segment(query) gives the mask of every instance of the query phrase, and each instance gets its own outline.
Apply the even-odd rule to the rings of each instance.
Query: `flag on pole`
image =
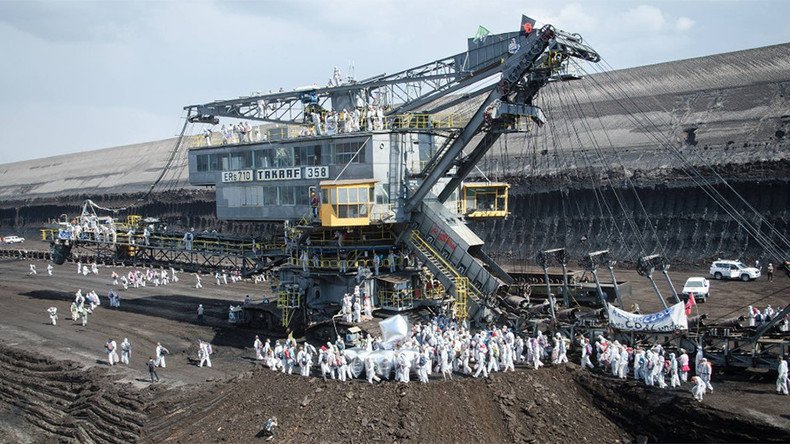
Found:
[[[473,42],[477,43],[478,42],[485,42],[486,37],[490,34],[490,31],[486,28],[482,26],[479,26],[477,31],[474,37]]]
[[[697,305],[693,293],[690,293],[687,301],[685,305],[685,311],[686,315],[690,315],[692,307],[693,307]]]

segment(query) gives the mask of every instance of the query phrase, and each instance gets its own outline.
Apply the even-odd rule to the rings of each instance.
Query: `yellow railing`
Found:
[[[299,308],[300,304],[301,294],[297,291],[292,291],[283,290],[279,291],[278,290],[277,308]]]
[[[259,128],[260,140],[255,140],[255,130],[247,134],[248,141],[242,142],[237,133],[232,133],[230,139],[226,142],[220,130],[213,130],[208,142],[203,134],[186,136],[185,146],[189,148],[204,147],[218,147],[251,143],[260,143],[272,140],[283,140],[303,136],[297,128],[292,126],[283,126],[275,128]],[[466,125],[470,119],[466,116],[459,114],[451,114],[433,115],[421,113],[386,115],[383,124],[383,129],[437,129],[460,128]],[[363,114],[358,121],[361,131],[366,131],[367,119]],[[312,129],[314,125],[309,122],[298,126]],[[338,135],[342,125],[338,123]],[[306,135],[315,136],[314,132]]]
[[[387,130],[400,129],[441,129],[460,128],[466,125],[470,119],[466,116],[458,114],[453,114],[433,115],[422,113],[408,113],[404,114],[394,114],[386,115],[382,124],[381,129]],[[363,115],[359,119],[359,125],[360,131],[373,131],[377,124],[373,123],[373,128],[368,128],[368,118]],[[309,129],[306,136],[315,136],[314,129],[314,124],[306,122],[303,126]],[[336,134],[350,133],[343,130],[344,126],[339,122]],[[295,136],[292,131],[291,136]]]
[[[466,319],[468,315],[467,308],[469,281],[468,277],[457,277],[454,282],[455,294],[455,298],[454,309],[456,318],[458,321],[462,321]]]
[[[282,312],[281,324],[283,327],[288,328],[290,324],[296,309],[300,307],[300,300],[301,296],[298,291],[288,291],[282,290],[278,291],[277,306]]]
[[[446,294],[446,290],[442,284],[435,281],[433,288],[426,288],[424,299],[440,300],[444,299]]]
[[[118,230],[115,234],[115,242],[112,242],[113,234],[108,234],[104,240],[96,239],[95,233],[88,231],[81,232],[79,240],[124,246],[143,246],[167,248],[185,248],[185,242],[181,236],[168,237],[164,236],[150,236],[147,246],[144,234],[136,233],[130,237],[125,230]],[[216,240],[193,239],[191,251],[199,251],[243,254],[248,252],[272,249],[284,248],[284,245],[275,243],[269,244],[261,242],[239,242]],[[58,237],[59,229],[46,228],[40,230],[42,241],[55,241]]]
[[[433,256],[443,264],[445,268],[453,274],[453,279],[461,276],[456,269],[454,265],[451,264],[446,260],[426,241],[422,237],[417,230],[412,230],[410,236],[413,241],[424,248],[428,250],[431,254]]]
[[[457,279],[464,278],[468,284],[466,287],[466,295],[470,292],[480,297],[483,294],[469,281],[467,277],[461,275],[454,266],[445,259],[428,243],[424,240],[417,230],[412,230],[410,236],[412,241],[425,248],[453,274],[453,278],[457,283]]]
[[[297,136],[299,132],[294,126],[285,126],[268,128],[259,126],[256,133],[255,126],[246,136],[246,140],[242,141],[238,133],[232,132],[227,144],[220,129],[214,129],[207,144],[205,135],[201,134],[186,137],[186,145],[188,148],[212,146],[210,147],[217,147],[246,144],[265,143],[271,140],[289,139]]]
[[[413,303],[414,297],[413,290],[378,290],[378,299],[381,307],[399,311],[402,310],[407,310],[413,308]]]
[[[374,261],[372,255],[364,256],[365,250],[346,250],[348,255],[346,259],[346,268],[353,269],[362,266],[369,268],[374,268]],[[318,264],[317,268],[326,269],[337,269],[341,268],[342,259],[336,255],[324,254],[318,254]],[[293,252],[289,258],[289,264],[293,266],[303,266],[303,260],[300,252]],[[395,255],[394,261],[397,268],[403,269],[403,258],[399,255]],[[314,260],[315,255],[309,255],[307,261],[307,268],[316,268],[316,264]],[[389,268],[390,260],[386,255],[381,261],[380,268],[385,269]]]
[[[446,115],[441,115],[433,116],[432,120],[434,128],[458,128],[462,127],[466,125],[470,119],[464,116],[456,114],[448,114]]]
[[[405,129],[458,128],[464,126],[469,120],[469,118],[456,114],[435,115],[425,114],[398,114],[386,116],[385,129]]]

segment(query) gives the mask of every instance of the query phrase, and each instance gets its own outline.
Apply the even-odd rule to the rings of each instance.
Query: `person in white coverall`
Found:
[[[670,353],[670,387],[674,388],[680,386],[680,382],[678,370],[678,362],[676,358],[674,353]]]
[[[375,369],[375,365],[374,360],[372,355],[368,354],[368,355],[365,359],[365,366],[367,381],[371,384],[373,384],[373,381],[380,382],[381,380],[376,374]]]
[[[582,346],[581,364],[582,368],[588,367],[592,369],[594,367],[590,359],[592,352],[592,347],[589,341],[589,338],[583,338],[583,341],[580,341]]]
[[[129,363],[131,355],[131,345],[128,340],[128,338],[124,338],[123,342],[121,344],[121,362],[127,365],[129,365]]]
[[[51,322],[51,323],[54,327],[56,325],[58,316],[57,315],[57,308],[53,306],[54,307],[50,307],[46,310],[48,311]]]
[[[81,319],[81,323],[84,328],[87,324],[89,310],[84,307],[79,308],[79,311]]]
[[[691,391],[695,399],[701,402],[703,399],[706,389],[705,382],[701,378],[697,376],[693,376],[690,381],[694,384],[692,387]]]
[[[713,388],[710,382],[712,374],[712,365],[708,362],[706,358],[702,358],[698,367],[698,374],[704,383],[705,387],[713,393]]]
[[[567,351],[565,341],[560,333],[555,333],[555,344],[557,345],[558,349],[557,362],[554,364],[562,364],[568,362],[567,355]]]
[[[777,394],[781,394],[788,395],[788,364],[786,360],[784,360],[782,356],[779,356],[778,377],[776,382],[776,386]]]
[[[199,355],[200,361],[198,366],[203,367],[204,363],[208,367],[212,367],[210,356],[211,352],[210,345],[207,343],[202,341],[198,341],[199,345]]]
[[[253,345],[256,355],[256,360],[262,360],[264,359],[262,354],[263,348],[263,344],[262,342],[256,334],[255,339]]]
[[[158,367],[166,368],[166,364],[165,355],[169,354],[169,350],[168,350],[159,343],[158,342],[156,347],[155,352],[156,359],[155,366]]]
[[[628,372],[628,368],[629,356],[627,347],[623,345],[620,348],[620,354],[618,374],[618,378],[625,380],[627,377]]]
[[[300,371],[300,375],[305,377],[309,377],[311,358],[301,345],[298,350],[296,358]]]
[[[424,347],[421,353],[418,355],[416,363],[417,363],[417,367],[418,379],[423,383],[429,383],[428,372],[428,367],[430,366],[430,362],[429,353],[427,347]]]
[[[482,373],[483,377],[488,378],[489,375],[486,364],[486,349],[482,346],[477,350],[476,361],[476,371],[474,375],[475,378],[479,377]]]
[[[106,350],[107,354],[107,359],[110,366],[112,366],[116,363],[118,359],[117,350],[117,344],[113,339],[108,339],[105,345]]]

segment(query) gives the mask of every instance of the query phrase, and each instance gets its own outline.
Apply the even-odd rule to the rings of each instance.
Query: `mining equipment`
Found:
[[[286,264],[279,267],[280,281],[277,300],[244,309],[251,319],[296,330],[330,318],[338,312],[343,295],[359,287],[374,298],[375,307],[396,312],[425,306],[445,308],[459,318],[481,323],[494,320],[496,305],[484,302],[506,292],[513,279],[482,250],[484,242],[465,225],[467,219],[507,217],[508,183],[465,181],[478,162],[502,134],[528,130],[535,125],[543,125],[546,118],[532,100],[547,83],[574,79],[566,73],[569,61],[575,58],[597,63],[601,57],[579,37],[549,25],[536,29],[534,20],[523,15],[518,31],[468,40],[466,51],[393,74],[384,74],[360,81],[340,81],[326,87],[288,91],[185,106],[192,123],[215,122],[217,118],[236,118],[276,124],[263,142],[194,148],[189,151],[189,180],[192,185],[215,186],[218,219],[283,222]],[[470,118],[452,111],[474,97],[483,101]],[[359,131],[345,131],[350,116],[358,120]]]

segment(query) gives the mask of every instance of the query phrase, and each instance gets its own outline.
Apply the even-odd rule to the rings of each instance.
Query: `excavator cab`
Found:
[[[489,218],[504,218],[509,214],[508,207],[508,194],[510,185],[506,183],[494,182],[462,183],[461,196],[459,200],[459,213],[468,218],[476,219]]]
[[[376,181],[372,179],[326,181],[320,182],[321,194],[321,202],[319,210],[319,216],[322,226],[329,227],[370,226],[370,216],[372,207],[375,202],[374,195],[374,186]]]

